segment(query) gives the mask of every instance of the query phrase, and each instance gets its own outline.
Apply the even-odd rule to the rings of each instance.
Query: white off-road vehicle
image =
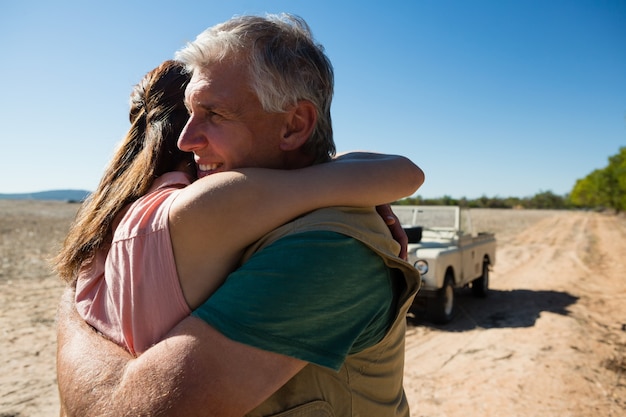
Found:
[[[422,271],[422,285],[414,302],[414,307],[425,306],[428,318],[435,323],[444,324],[451,321],[455,312],[455,289],[469,286],[476,297],[487,297],[489,285],[489,270],[496,262],[496,240],[493,233],[475,233],[472,227],[469,209],[462,209],[457,206],[409,206],[393,205],[392,209],[399,219],[409,238],[408,253],[409,261]]]

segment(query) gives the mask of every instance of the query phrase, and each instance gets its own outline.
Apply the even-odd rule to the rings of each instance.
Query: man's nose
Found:
[[[195,126],[194,120],[191,116],[180,135],[177,144],[178,148],[183,151],[188,152],[193,152],[198,149],[206,145],[206,140],[199,130]]]

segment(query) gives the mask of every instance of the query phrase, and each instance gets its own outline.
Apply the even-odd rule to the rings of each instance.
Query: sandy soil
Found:
[[[457,294],[458,314],[448,326],[435,326],[416,317],[410,317],[407,335],[405,385],[413,417],[430,416],[624,416],[626,410],[626,218],[597,213],[509,210],[476,210],[473,223],[481,230],[495,232],[498,239],[497,263],[490,277],[492,290],[488,299],[475,299],[464,289]],[[54,321],[56,304],[63,285],[50,273],[46,260],[64,234],[78,206],[62,202],[0,201],[0,417],[58,416],[58,401],[54,365],[55,348]]]

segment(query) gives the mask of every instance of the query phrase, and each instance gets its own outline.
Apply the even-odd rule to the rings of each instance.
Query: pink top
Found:
[[[166,333],[191,312],[184,298],[178,277],[171,242],[168,215],[172,203],[181,189],[190,184],[190,178],[182,172],[170,172],[156,179],[148,193],[129,206],[127,210],[118,216],[119,223],[115,230],[111,248],[98,251],[92,262],[83,266],[79,274],[76,291],[76,305],[79,313],[90,325],[137,356],[164,337]]]

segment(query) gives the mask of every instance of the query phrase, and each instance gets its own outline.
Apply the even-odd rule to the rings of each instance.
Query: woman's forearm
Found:
[[[238,191],[231,189],[220,198],[232,216],[237,210],[255,212],[259,219],[272,223],[271,219],[276,222],[282,213],[283,217],[275,227],[290,218],[318,208],[336,206],[370,207],[389,203],[413,194],[424,182],[424,172],[408,158],[402,156],[361,152],[344,154],[331,162],[316,165],[294,170],[271,170],[255,168],[238,169],[239,178],[230,180],[230,186],[239,181]],[[264,212],[269,214],[265,217],[261,216]]]
[[[407,158],[402,156],[363,152],[351,152],[337,157],[332,164],[326,164],[335,169],[334,173],[330,170],[322,173],[319,182],[326,181],[333,185],[328,191],[330,198],[337,198],[335,204],[361,206],[372,206],[392,202],[412,194],[423,184],[425,176],[422,170],[415,164]]]

